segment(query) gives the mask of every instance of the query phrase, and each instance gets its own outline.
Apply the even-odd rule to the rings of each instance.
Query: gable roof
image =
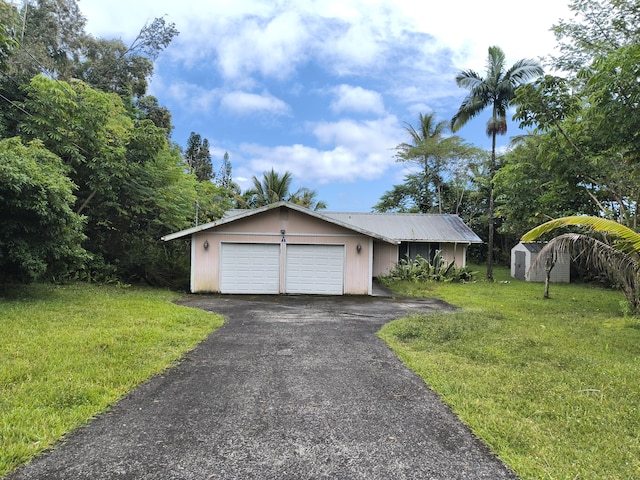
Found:
[[[520,242],[520,244],[523,248],[532,253],[536,253],[540,252],[546,243],[547,242]]]
[[[226,216],[218,220],[190,228],[161,237],[162,241],[167,241],[192,235],[196,233],[214,228],[262,213],[268,211],[280,208],[287,208],[342,227],[383,241],[389,243],[396,244],[400,242],[392,238],[366,229],[339,219],[331,217],[326,214],[311,210],[285,201],[279,202],[255,209],[235,210],[228,212]]]
[[[374,213],[341,213],[325,213],[325,215],[337,220],[371,231],[398,241],[466,243],[482,243],[482,241],[457,215],[443,214]]]

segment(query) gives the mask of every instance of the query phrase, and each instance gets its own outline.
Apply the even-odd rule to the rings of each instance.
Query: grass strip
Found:
[[[551,300],[542,299],[544,285],[512,280],[507,269],[497,269],[494,284],[482,280],[466,284],[432,284],[398,283],[391,286],[396,293],[441,298],[459,307],[458,311],[450,314],[412,315],[386,325],[378,333],[414,371],[450,405],[460,418],[524,479],[640,479],[640,320],[623,316],[624,297],[620,292],[583,285],[551,285]]]
[[[4,289],[0,296],[0,477],[52,445],[65,434],[85,423],[149,377],[162,372],[223,323],[220,316],[172,304],[179,295],[168,291],[147,288],[87,285],[79,283],[65,286],[37,285]]]

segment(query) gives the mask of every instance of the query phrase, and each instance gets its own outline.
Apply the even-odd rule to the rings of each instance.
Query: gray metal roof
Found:
[[[444,214],[418,214],[396,213],[364,213],[322,212],[325,216],[353,225],[365,230],[374,232],[380,235],[400,241],[441,242],[482,243],[481,239],[456,215]]]

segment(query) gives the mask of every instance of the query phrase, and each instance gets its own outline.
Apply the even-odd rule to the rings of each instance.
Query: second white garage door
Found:
[[[332,294],[343,295],[344,275],[344,263],[345,251],[343,245],[303,245],[289,244],[286,248],[285,285],[286,293]]]

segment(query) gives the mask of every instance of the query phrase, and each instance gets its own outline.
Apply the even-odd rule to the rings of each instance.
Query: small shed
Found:
[[[511,277],[518,279],[533,282],[544,282],[546,276],[544,264],[539,264],[533,269],[531,268],[535,261],[539,253],[546,244],[543,242],[521,242],[511,249]],[[570,257],[568,253],[560,255],[551,271],[550,281],[554,283],[570,283]]]

